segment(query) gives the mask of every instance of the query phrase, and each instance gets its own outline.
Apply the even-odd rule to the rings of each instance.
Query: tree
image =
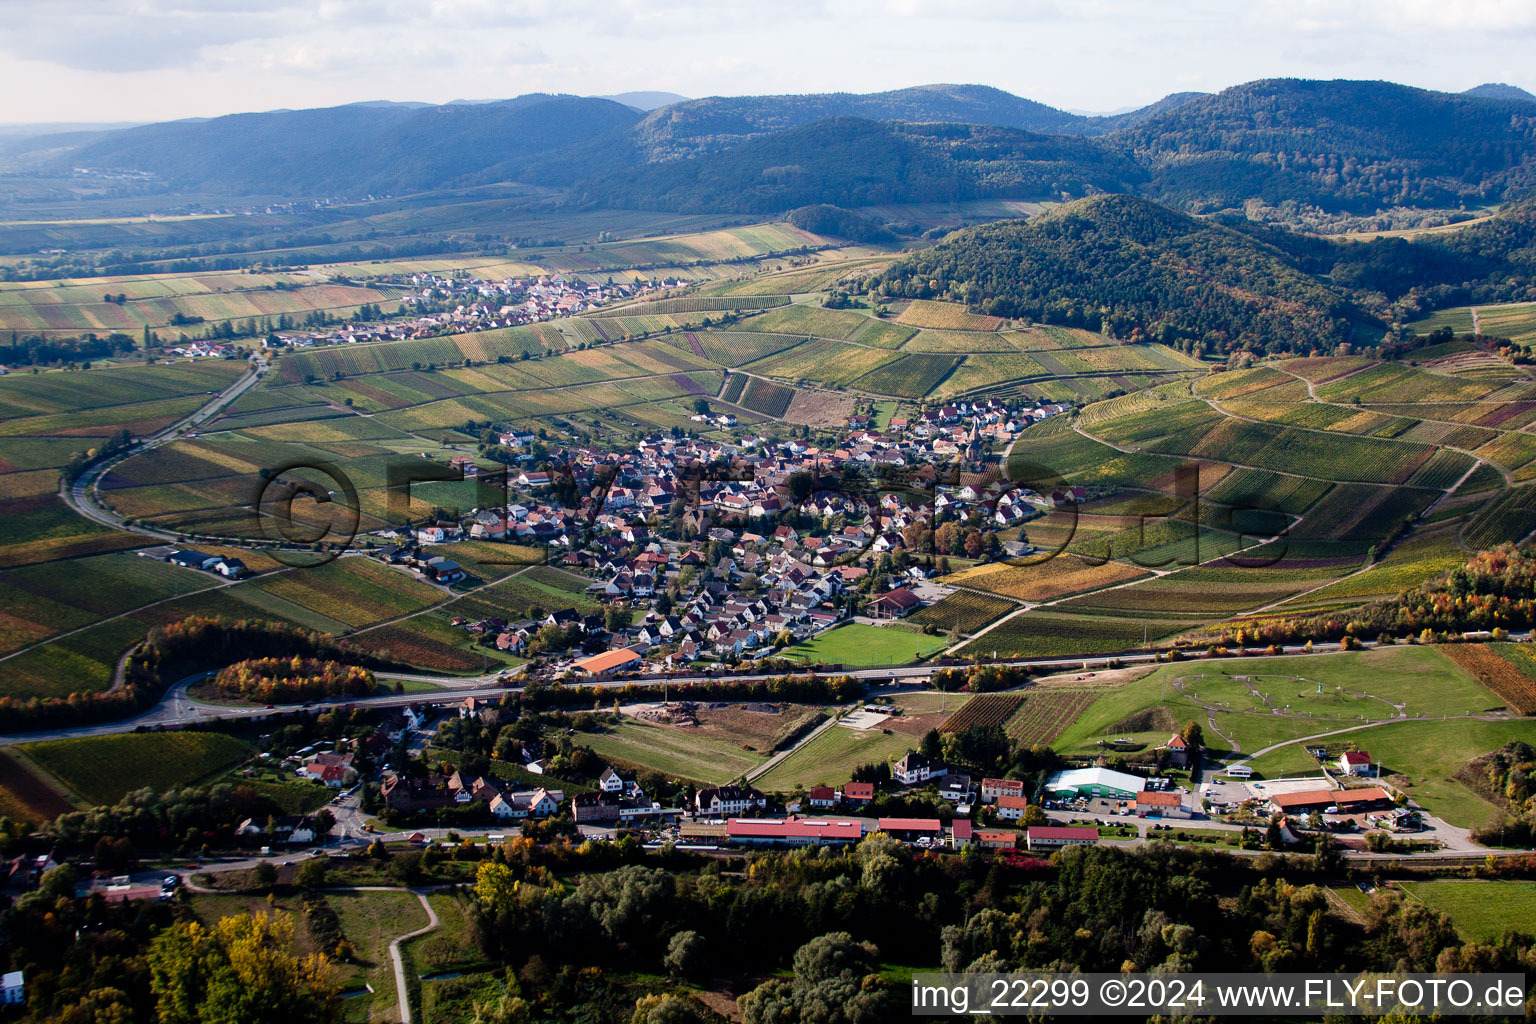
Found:
[[[706,963],[708,942],[699,932],[691,930],[677,932],[670,940],[663,964],[669,972],[676,976],[684,978],[697,978]]]
[[[325,885],[327,873],[327,861],[323,858],[312,858],[305,861],[300,867],[296,876],[296,881],[299,886],[306,889],[318,889]]]
[[[933,728],[924,734],[920,742],[920,753],[930,760],[940,760],[943,755],[943,739],[937,728]]]
[[[249,879],[251,887],[259,889],[269,889],[276,884],[278,876],[277,868],[269,861],[261,861],[250,870]]]
[[[158,1022],[162,1024],[203,1024],[209,1022],[278,1021],[290,1024],[327,1024],[339,1017],[339,989],[330,960],[317,953],[301,958],[290,952],[294,929],[292,916],[280,913],[273,916],[241,914],[221,919],[211,930],[196,920],[177,923],[153,940],[147,957]]]
[[[1191,753],[1197,750],[1203,749],[1203,727],[1196,721],[1189,719],[1180,734],[1186,746],[1187,751]]]
[[[793,960],[793,981],[777,979],[765,983],[743,997],[739,1004],[746,1024],[788,1024],[792,1022],[823,1024],[868,1024],[894,1018],[895,1002],[881,985],[875,972],[879,952],[871,942],[855,942],[847,932],[835,932],[815,938],[798,949]]]

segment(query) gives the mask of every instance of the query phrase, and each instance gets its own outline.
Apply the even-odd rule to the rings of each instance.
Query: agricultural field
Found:
[[[158,792],[186,785],[220,774],[246,757],[252,748],[242,740],[217,732],[166,732],[162,733],[121,734],[26,744],[20,748],[26,756],[91,805],[110,805],[136,789],[148,787]]]
[[[941,578],[940,583],[979,590],[1033,604],[1062,598],[1074,594],[1122,584],[1149,575],[1148,570],[1111,561],[1096,565],[1069,554],[1031,564],[1017,565],[1004,562],[983,565]]]
[[[1040,610],[1031,610],[1006,620],[959,650],[961,657],[1020,658],[1070,656],[1137,649],[1182,631],[1188,625],[1187,620],[1145,619],[1105,617]]]
[[[897,626],[880,627],[855,623],[841,625],[785,649],[782,653],[784,657],[799,660],[809,664],[822,663],[830,665],[863,666],[904,665],[941,650],[948,642],[942,637],[929,636]]]
[[[1001,728],[1025,702],[1025,695],[1017,693],[989,693],[973,697],[946,719],[939,728],[941,732],[960,733],[972,728]]]
[[[26,645],[155,602],[217,585],[216,577],[129,554],[116,553],[86,557],[63,563],[27,566],[0,573],[0,655]]]
[[[901,398],[917,399],[925,395],[939,385],[957,365],[958,361],[954,356],[912,353],[902,355],[894,361],[884,364],[849,382],[848,386],[855,390]]]
[[[1031,690],[1025,695],[1023,703],[1006,722],[1005,732],[1015,744],[1028,748],[1051,745],[1096,699],[1095,693],[1058,690]]]
[[[971,634],[1018,607],[1016,603],[1000,598],[964,591],[955,591],[933,604],[927,606],[908,616],[905,621],[916,626],[932,626],[946,635],[952,630],[963,634]]]
[[[1527,932],[1536,910],[1536,883],[1446,878],[1421,881],[1399,881],[1392,884],[1411,899],[1449,916],[1464,941],[1493,943],[1507,932]]]
[[[974,314],[967,311],[961,304],[923,300],[911,300],[896,319],[900,323],[927,329],[982,331],[996,331],[1006,323],[1001,318]]]
[[[1525,645],[1501,644],[1447,644],[1442,650],[1444,655],[1508,703],[1511,708],[1525,715],[1536,715],[1536,659]]]
[[[722,785],[740,777],[766,760],[766,754],[743,749],[743,744],[700,735],[699,731],[627,718],[617,724],[604,724],[603,731],[581,734],[580,740],[608,761],[639,770],[654,770],[671,777],[704,785]]]
[[[239,596],[258,604],[262,599],[249,592],[253,589],[331,621],[355,628],[406,615],[447,598],[440,589],[416,579],[400,569],[365,558],[342,558],[317,567],[293,570],[259,579],[240,591]]]
[[[32,825],[39,825],[59,815],[76,809],[75,803],[64,793],[61,785],[47,777],[41,770],[32,768],[10,750],[0,750],[0,816]]]
[[[139,334],[145,328],[175,332],[174,317],[199,318],[209,324],[276,317],[285,314],[299,317],[317,311],[345,318],[365,304],[393,304],[404,293],[399,287],[337,284],[311,277],[252,275],[201,275],[186,282],[162,279],[159,294],[145,294],[157,290],[140,283],[111,285],[127,298],[121,303],[103,301],[103,291],[83,288],[0,288],[0,329],[49,336],[74,336],[86,332]]]
[[[1479,329],[1485,337],[1503,338],[1528,349],[1536,345],[1536,304],[1525,303],[1477,307]]]

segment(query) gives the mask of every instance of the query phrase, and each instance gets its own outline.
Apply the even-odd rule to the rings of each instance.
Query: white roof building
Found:
[[[1065,793],[1088,797],[1108,797],[1131,796],[1144,790],[1147,782],[1142,777],[1102,767],[1089,767],[1055,773],[1047,782],[1046,791],[1053,793]]]

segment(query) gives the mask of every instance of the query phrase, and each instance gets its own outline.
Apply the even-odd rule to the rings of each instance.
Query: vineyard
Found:
[[[1002,727],[1025,701],[1025,696],[1015,693],[982,694],[974,697],[955,712],[948,716],[938,729],[942,732],[960,733],[972,728],[983,728]]]
[[[1513,645],[1502,644],[1496,648],[1481,644],[1445,645],[1439,649],[1450,659],[1522,714],[1536,714],[1536,659],[1522,649],[1505,654],[1505,649]]]
[[[1005,733],[1021,747],[1032,748],[1052,743],[1094,703],[1096,695],[1088,692],[1038,691],[1027,694],[1022,707],[1006,722]]]
[[[748,409],[775,418],[781,418],[787,412],[795,393],[793,389],[757,378],[750,378],[737,403]]]
[[[1000,318],[970,313],[962,304],[913,299],[897,318],[898,322],[923,328],[963,330],[989,332],[998,330],[1005,322]]]
[[[949,373],[958,361],[955,357],[938,354],[912,353],[880,366],[851,382],[850,386],[863,391],[900,397],[919,398],[937,386]]]
[[[1536,528],[1536,486],[1527,485],[1509,489],[1481,510],[1466,526],[1463,535],[1467,544],[1479,548],[1491,547],[1504,542],[1519,542]]]
[[[972,633],[1019,606],[1008,600],[961,591],[957,591],[909,616],[907,621],[920,626],[932,625],[940,631],[957,630],[964,635]]]

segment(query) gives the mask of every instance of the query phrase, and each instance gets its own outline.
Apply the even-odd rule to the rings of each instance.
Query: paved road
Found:
[[[432,931],[439,926],[439,919],[423,891],[412,889],[411,891],[419,900],[428,917],[428,924],[424,927],[397,937],[391,942],[389,948],[396,980],[398,1000],[398,1018],[401,1024],[414,1024],[409,996],[409,989],[401,949],[401,943]]]
[[[261,355],[251,357],[249,370],[210,401],[185,418],[141,439],[132,449],[117,458],[104,461],[88,469],[70,485],[61,481],[59,495],[72,510],[89,520],[116,530],[133,533],[163,541],[177,542],[178,538],[174,532],[138,525],[128,525],[120,515],[102,505],[97,486],[106,473],[119,462],[174,440],[211,420],[263,378],[269,366]]]
[[[269,716],[300,710],[296,705],[272,709],[199,703],[186,695],[186,686],[202,676],[195,676],[172,685],[159,705],[140,715],[120,721],[29,733],[0,735],[0,746],[41,740],[129,732],[139,728],[174,727],[194,722]],[[435,692],[315,701],[310,710],[332,709],[346,706],[397,707],[418,704],[438,706],[457,703],[468,697],[495,697],[521,690],[524,682],[502,683],[501,673],[464,677],[380,673],[381,678],[420,681],[442,687]],[[1135,651],[1074,657],[1002,660],[988,663],[1039,669],[1103,669],[1113,660],[1129,665],[1154,663],[1157,652]],[[899,683],[922,682],[944,666],[919,665],[890,668],[862,668],[821,675],[847,676],[869,680],[892,680]],[[699,674],[666,680],[674,684],[705,682],[761,680],[783,676],[783,672],[739,675]],[[664,681],[658,675],[633,678],[565,683],[565,687],[595,689],[622,688],[633,683],[654,684]],[[1295,657],[1320,657],[1339,652],[1338,643],[1316,643],[1311,653],[1302,645],[1288,645],[1283,648],[1290,661]],[[1510,634],[1511,642],[1527,639],[1531,634]],[[1357,650],[1373,649],[1374,644],[1356,643]],[[1198,658],[1180,664],[1201,663]]]

